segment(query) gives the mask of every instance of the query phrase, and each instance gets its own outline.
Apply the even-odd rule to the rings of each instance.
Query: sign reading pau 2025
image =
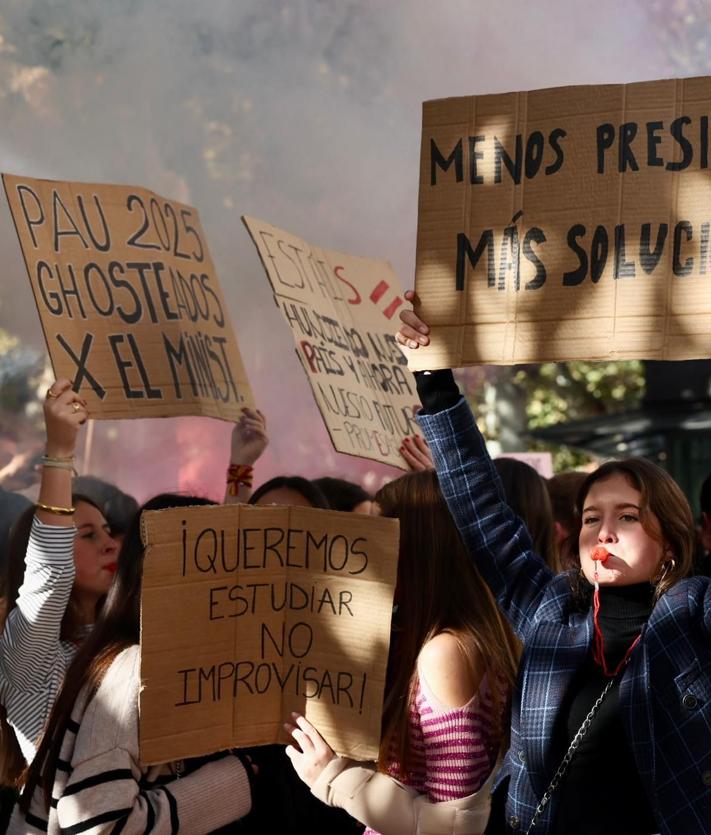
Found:
[[[76,390],[87,400],[93,418],[116,418],[206,415],[232,421],[239,418],[242,408],[253,400],[228,313],[197,211],[193,207],[161,197],[150,191],[129,186],[50,181],[4,174],[3,180],[56,376],[74,380]]]

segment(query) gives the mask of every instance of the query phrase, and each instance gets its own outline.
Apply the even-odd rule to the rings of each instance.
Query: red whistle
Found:
[[[602,546],[597,546],[592,550],[591,555],[591,559],[595,561],[605,562],[610,555],[608,551]]]

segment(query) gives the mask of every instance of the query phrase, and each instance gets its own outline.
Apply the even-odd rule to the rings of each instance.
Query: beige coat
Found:
[[[501,765],[497,762],[490,776],[477,792],[464,798],[436,803],[429,801],[426,796],[388,776],[376,771],[374,766],[336,756],[327,766],[312,787],[312,793],[324,803],[346,810],[350,815],[383,835],[482,835],[489,819],[491,801],[490,794],[494,777]]]

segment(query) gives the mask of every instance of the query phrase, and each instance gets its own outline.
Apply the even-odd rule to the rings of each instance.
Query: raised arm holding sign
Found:
[[[505,809],[506,820],[494,825],[527,832],[624,832],[705,835],[711,815],[711,583],[706,577],[690,577],[694,544],[692,512],[682,492],[668,473],[643,458],[607,462],[587,477],[580,490],[577,511],[580,523],[574,547],[575,569],[556,576],[534,551],[528,531],[507,505],[497,474],[467,403],[460,397],[450,371],[416,374],[423,407],[418,419],[432,450],[437,473],[451,513],[471,558],[525,645],[517,692],[513,697],[512,736],[494,808]],[[413,311],[404,311],[397,341],[417,352],[430,341],[428,326]]]

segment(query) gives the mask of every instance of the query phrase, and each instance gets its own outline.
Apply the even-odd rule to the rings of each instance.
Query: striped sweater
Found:
[[[8,615],[0,640],[0,702],[5,706],[8,721],[15,731],[23,755],[28,763],[33,759],[37,743],[77,647],[60,639],[61,623],[69,600],[74,580],[73,554],[76,528],[47,525],[34,518],[29,539],[24,580],[20,588],[16,606]]]
[[[397,762],[393,761],[389,769],[390,775],[424,795],[432,802],[443,802],[472,795],[482,786],[491,773],[500,743],[494,732],[492,697],[487,677],[483,678],[478,691],[467,704],[458,708],[447,707],[438,702],[420,671],[409,717],[411,753],[411,766],[407,774],[402,774]],[[374,830],[368,828],[363,835],[377,835]]]
[[[134,645],[120,653],[108,669],[94,697],[87,703],[84,695],[79,695],[62,743],[59,765],[55,777],[49,814],[45,810],[41,789],[36,789],[26,816],[16,810],[9,829],[9,835],[23,835],[46,832],[50,835],[98,835],[111,832],[126,835],[175,833],[180,832],[203,835],[246,816],[251,807],[251,794],[248,776],[239,759],[231,754],[204,764],[186,776],[178,778],[175,763],[147,766],[140,761],[138,735],[138,702],[140,686],[140,654],[138,645]]]

